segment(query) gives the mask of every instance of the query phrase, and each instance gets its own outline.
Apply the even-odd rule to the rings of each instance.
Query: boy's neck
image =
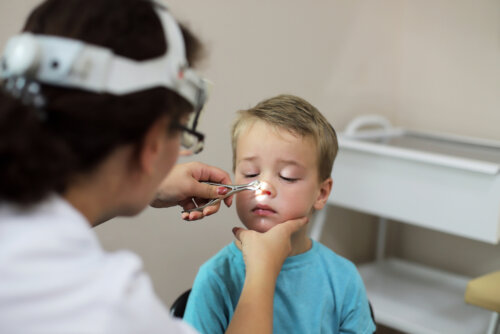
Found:
[[[289,256],[292,256],[304,253],[311,249],[312,245],[312,240],[308,237],[307,232],[307,224],[291,236],[291,244],[292,248],[291,252]]]

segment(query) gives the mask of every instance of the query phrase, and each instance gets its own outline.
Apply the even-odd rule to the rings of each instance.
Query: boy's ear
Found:
[[[153,123],[144,135],[143,140],[139,147],[138,158],[139,156],[139,166],[142,171],[149,175],[153,173],[156,168],[157,161],[160,157],[164,143],[165,138],[167,129],[167,117],[162,117]]]
[[[318,210],[322,209],[325,205],[328,199],[333,185],[333,181],[331,177],[329,177],[321,183],[319,193],[314,204],[314,209]]]

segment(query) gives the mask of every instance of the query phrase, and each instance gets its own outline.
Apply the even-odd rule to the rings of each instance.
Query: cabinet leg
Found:
[[[387,228],[387,219],[383,218],[384,217],[379,217],[379,222],[377,236],[376,257],[376,261],[380,261],[384,259],[385,253],[386,240]]]
[[[495,334],[497,331],[499,323],[499,313],[495,312],[493,312],[488,329],[487,334]]]

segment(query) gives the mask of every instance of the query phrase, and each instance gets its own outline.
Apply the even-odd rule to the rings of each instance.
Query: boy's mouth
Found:
[[[253,213],[260,216],[267,216],[277,213],[271,207],[263,204],[257,204],[252,210]]]

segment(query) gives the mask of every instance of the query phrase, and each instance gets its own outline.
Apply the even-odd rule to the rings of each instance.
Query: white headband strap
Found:
[[[177,23],[167,10],[156,6],[156,11],[163,28],[168,47],[167,52],[162,56],[154,59],[139,61],[116,55],[108,48],[87,44],[81,41],[67,38],[27,33],[20,34],[9,39],[3,56],[0,77],[6,79],[14,77],[25,76],[40,82],[57,86],[77,88],[98,93],[108,93],[118,95],[126,94],[155,87],[165,87],[177,93],[183,97],[196,109],[200,109],[204,101],[206,87],[205,83],[188,65],[185,55],[185,47],[181,31]]]

